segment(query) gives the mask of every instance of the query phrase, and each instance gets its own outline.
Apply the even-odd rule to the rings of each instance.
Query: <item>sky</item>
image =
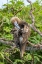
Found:
[[[1,8],[3,4],[7,3],[7,0],[1,0],[0,3],[0,8]],[[27,5],[29,3],[25,0],[24,1],[25,5]],[[30,1],[35,2],[35,0],[32,0]]]

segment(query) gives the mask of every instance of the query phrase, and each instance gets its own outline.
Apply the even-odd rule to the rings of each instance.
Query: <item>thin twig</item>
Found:
[[[14,64],[13,63],[5,54],[4,57],[10,64]]]

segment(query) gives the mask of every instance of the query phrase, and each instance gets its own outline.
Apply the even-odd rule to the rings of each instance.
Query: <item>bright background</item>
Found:
[[[3,4],[7,3],[7,0],[1,0],[0,3],[0,8],[1,8]],[[25,5],[27,5],[28,4],[26,0],[24,0]],[[32,0],[30,1],[35,2],[35,0]],[[8,1],[9,1],[10,0],[8,0]]]

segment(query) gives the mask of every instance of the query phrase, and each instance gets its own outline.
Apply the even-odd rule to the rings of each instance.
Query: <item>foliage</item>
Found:
[[[8,4],[5,4],[3,5],[4,8],[0,9],[0,26],[3,21],[3,26],[1,26],[1,28],[0,28],[0,39],[2,37],[3,38],[9,39],[9,40],[12,39],[12,34],[10,32],[13,26],[12,25],[10,20],[12,16],[17,16],[27,22],[27,23],[31,23],[31,19],[30,19],[30,16],[29,13],[30,13],[30,5],[27,5],[27,6],[24,5],[23,0],[10,0],[10,2]],[[40,1],[36,0],[37,1],[32,4],[34,9],[34,11],[33,13],[35,17],[35,25],[37,27],[37,29],[39,29],[40,31],[42,31],[42,6],[40,5],[41,0]],[[11,55],[8,53],[8,55],[7,55],[13,61],[13,64],[30,64],[30,62],[29,61],[31,61],[32,57],[30,52],[27,52],[24,54],[24,57],[22,61],[19,56],[19,51],[16,50],[16,53],[12,54]],[[40,43],[41,40],[42,40],[41,36],[32,30],[31,30],[31,35],[30,38],[28,40],[31,41],[32,43],[37,44],[37,43]],[[2,44],[0,44],[0,64],[9,64],[7,63],[7,60],[5,60],[5,58],[4,58],[4,52],[3,52],[5,48],[8,48],[8,46]],[[34,62],[36,62],[34,64],[36,64],[37,62],[41,62],[42,61],[42,52],[35,52],[35,54],[33,53],[32,54],[34,54]],[[20,10],[22,8],[22,10],[18,12],[18,10]],[[38,54],[38,53],[40,53]],[[7,53],[6,54],[7,54]],[[17,57],[16,56],[17,56]],[[16,57],[16,58],[15,58]]]

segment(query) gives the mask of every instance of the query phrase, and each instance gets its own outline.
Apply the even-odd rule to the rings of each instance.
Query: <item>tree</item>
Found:
[[[41,9],[42,9],[42,6],[41,5],[39,5],[38,1],[35,2],[35,3],[33,3],[30,1],[28,0],[28,1],[31,4],[27,6],[24,5],[24,3],[20,1],[15,0],[14,1],[12,0],[10,1],[10,3],[8,3],[8,11],[7,11],[7,4],[4,4],[5,8],[2,9],[2,10],[0,11],[0,43],[7,44],[8,46],[12,48],[7,49],[7,53],[9,51],[11,53],[11,52],[14,52],[13,50],[15,45],[14,45],[14,41],[13,40],[10,40],[11,39],[13,38],[12,35],[10,34],[10,30],[12,29],[12,26],[10,22],[10,19],[12,16],[15,16],[15,15],[18,16],[19,18],[22,18],[23,20],[26,20],[27,23],[29,22],[30,24],[29,23],[30,27],[33,29],[34,29],[31,31],[31,35],[28,42],[31,47],[31,48],[28,47],[27,48],[26,50],[30,51],[31,53],[29,55],[26,55],[26,57],[24,58],[25,61],[25,58],[27,58],[26,60],[28,61],[28,56],[31,61],[31,53],[32,53],[32,56],[33,57],[32,60],[34,60],[36,58],[39,61],[39,58],[38,57],[40,57],[40,62],[42,58],[41,57],[42,56],[42,53],[41,56],[39,54],[41,53],[38,53],[38,56],[36,52],[35,56],[34,56],[34,53],[32,53],[33,51],[35,52],[34,50],[36,48],[36,50],[42,50],[42,45],[41,44],[42,44],[42,41],[41,40],[42,40],[42,10]],[[11,59],[14,62],[15,61],[16,64],[18,62],[24,63],[24,62],[22,62],[21,60],[13,60],[15,58]],[[8,62],[11,62],[9,59],[9,58],[7,59],[6,55],[5,58],[8,60]],[[9,39],[9,40],[6,40],[5,38]],[[31,24],[31,20],[32,20],[32,24]],[[1,53],[0,54],[2,54],[1,56],[4,55]],[[30,12],[30,15],[29,15],[29,12]],[[30,42],[33,42],[33,43],[30,43]],[[5,50],[5,53],[6,53],[6,50]],[[16,50],[15,52],[18,51]],[[34,31],[36,31],[35,33]],[[35,19],[34,16],[35,16]],[[11,55],[11,54],[8,54]],[[15,3],[15,2],[17,2]],[[37,20],[35,21],[35,20]],[[35,26],[37,26],[35,27]],[[38,27],[36,28],[36,27]],[[38,30],[38,29],[40,29]],[[39,31],[39,30],[41,30]],[[4,34],[2,35],[2,34]],[[2,37],[4,37],[2,38]],[[13,42],[11,43],[11,42]],[[32,50],[33,49],[33,51]],[[34,57],[36,57],[34,58]],[[33,6],[33,7],[32,6]],[[33,31],[34,30],[34,31]],[[41,31],[41,32],[40,31]],[[29,41],[30,41],[30,42]],[[41,42],[40,41],[41,41]],[[39,43],[38,42],[39,42]],[[33,43],[34,43],[34,44]],[[36,44],[35,43],[36,43]],[[38,44],[37,43],[38,43]],[[31,50],[30,50],[31,49]],[[13,54],[13,53],[12,53]],[[9,57],[9,56],[8,56]],[[36,62],[37,62],[37,61]]]

